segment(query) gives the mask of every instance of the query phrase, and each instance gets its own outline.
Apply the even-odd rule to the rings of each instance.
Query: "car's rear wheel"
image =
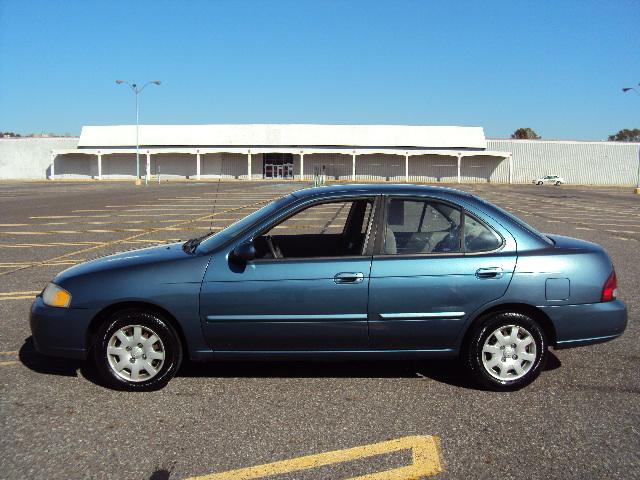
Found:
[[[557,186],[561,185],[561,182],[560,181],[556,181],[555,184],[555,186]]]
[[[470,335],[464,353],[464,359],[468,368],[475,380],[485,387],[495,390],[516,390],[529,384],[535,380],[544,367],[547,356],[547,342],[544,331],[534,319],[525,314],[513,312],[501,312],[492,314],[480,319]]]
[[[169,323],[158,314],[135,309],[130,309],[114,313],[100,328],[93,349],[93,357],[96,368],[107,385],[114,388],[136,391],[155,390],[163,387],[175,375],[182,361],[182,346],[176,333]]]
[[[542,181],[538,181],[537,184],[537,185],[541,185],[544,183]]]

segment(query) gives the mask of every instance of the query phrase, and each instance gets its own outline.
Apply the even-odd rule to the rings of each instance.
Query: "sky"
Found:
[[[69,0],[0,0],[0,131],[14,131],[22,134],[47,132],[79,134],[83,125],[135,124],[134,94],[115,79],[141,83],[158,78],[163,84],[148,86],[140,95],[140,124],[272,123],[387,124],[482,126],[489,138],[506,138],[519,127],[531,127],[545,139],[601,140],[623,128],[640,128],[640,95],[620,91],[623,86],[640,86],[640,1],[467,1],[209,0],[173,1]]]

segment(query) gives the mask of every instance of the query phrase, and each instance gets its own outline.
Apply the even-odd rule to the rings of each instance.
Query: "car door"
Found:
[[[466,319],[481,306],[504,295],[511,279],[516,263],[516,242],[506,230],[490,227],[485,219],[481,219],[481,212],[473,212],[441,199],[419,197],[413,198],[391,196],[386,201],[380,227],[382,233],[372,263],[369,304],[370,342],[372,349],[415,350],[451,350]]]
[[[201,292],[201,312],[203,328],[209,345],[217,352],[232,351],[326,351],[364,349],[368,343],[367,306],[372,247],[367,249],[374,199],[366,198],[316,203],[292,207],[286,212],[279,212],[271,223],[214,255],[205,276]],[[233,259],[231,253],[235,245],[248,239],[253,241],[259,256],[241,265]],[[354,206],[359,201],[358,216],[362,223],[355,228]],[[275,259],[267,241],[267,237],[278,254]]]

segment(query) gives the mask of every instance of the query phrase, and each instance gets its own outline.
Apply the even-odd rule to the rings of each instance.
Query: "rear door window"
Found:
[[[384,240],[384,254],[419,254],[460,252],[460,235],[461,213],[458,209],[442,203],[429,200],[420,200],[391,198],[388,203]]]

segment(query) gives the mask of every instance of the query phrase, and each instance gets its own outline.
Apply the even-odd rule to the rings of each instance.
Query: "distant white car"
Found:
[[[557,186],[566,183],[564,179],[562,177],[555,175],[547,175],[545,176],[534,180],[531,182],[537,185],[550,184],[552,184]]]

